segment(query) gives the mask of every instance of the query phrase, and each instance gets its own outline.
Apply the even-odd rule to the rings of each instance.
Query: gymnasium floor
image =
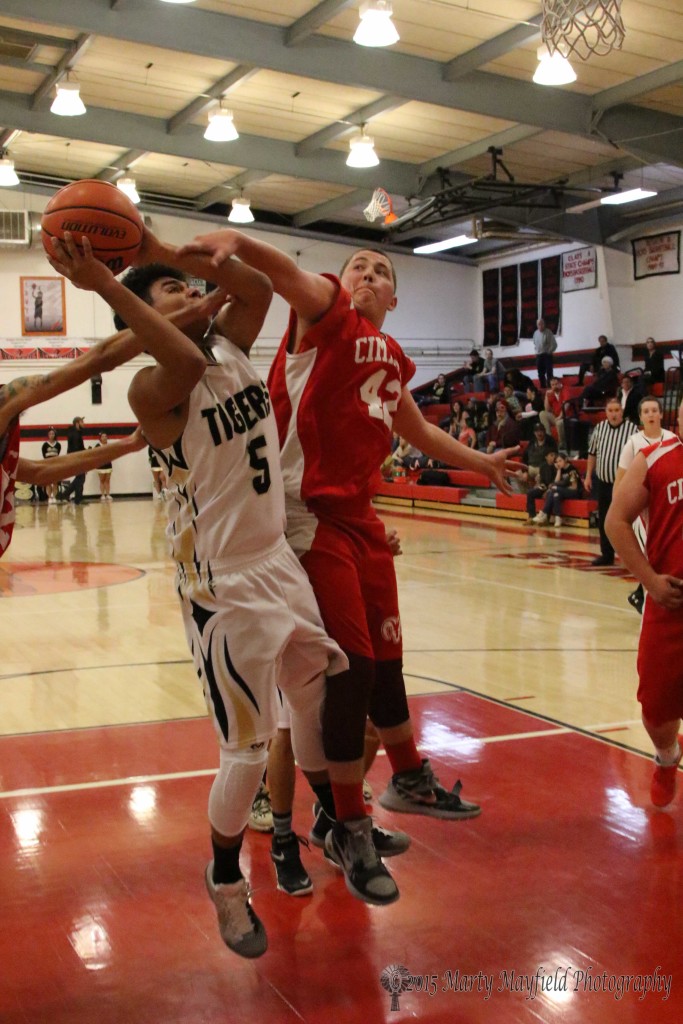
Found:
[[[410,851],[390,864],[403,896],[389,908],[372,908],[354,899],[318,850],[303,852],[316,888],[311,898],[293,899],[275,890],[267,836],[249,833],[243,854],[271,946],[255,963],[241,960],[222,946],[202,876],[208,852],[205,806],[217,752],[186,648],[163,537],[163,511],[150,501],[20,509],[13,545],[0,566],[2,652],[0,740],[0,847],[3,899],[0,939],[0,1020],[5,1024],[230,1024],[252,1020],[283,1024],[420,1020],[436,1024],[669,1023],[683,1014],[679,903],[683,887],[680,795],[667,813],[649,807],[649,749],[634,696],[638,617],[625,602],[631,584],[619,572],[588,568],[596,537],[572,530],[530,531],[504,521],[384,515],[403,537],[404,555],[397,560],[411,707],[420,741],[444,782],[465,781],[464,794],[483,803],[481,818],[456,824],[378,812],[380,823],[403,828],[414,838]],[[390,965],[403,965],[412,976],[395,1009],[379,978]],[[304,784],[298,787],[295,821],[301,833],[309,828],[311,798]],[[369,776],[378,793],[387,779],[387,761],[380,756]]]

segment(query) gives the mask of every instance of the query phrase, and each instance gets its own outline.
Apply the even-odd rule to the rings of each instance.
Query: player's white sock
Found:
[[[661,766],[670,766],[678,762],[681,756],[681,749],[677,740],[670,748],[663,749],[656,748],[656,757],[657,763]]]

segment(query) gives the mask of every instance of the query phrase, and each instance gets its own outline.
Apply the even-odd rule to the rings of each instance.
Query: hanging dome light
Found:
[[[62,116],[79,116],[86,113],[86,108],[80,97],[80,86],[76,83],[67,80],[56,85],[56,95],[50,108],[52,113]]]
[[[121,177],[117,182],[117,188],[125,194],[133,203],[138,204],[140,203],[140,197],[137,190],[135,178],[131,176]]]
[[[359,7],[360,21],[353,38],[354,42],[360,45],[372,47],[381,47],[395,44],[400,38],[391,18],[393,12],[390,0],[366,0]]]
[[[231,209],[228,220],[233,223],[250,223],[254,221],[254,216],[250,208],[250,200],[244,197],[237,197],[232,200]]]
[[[374,148],[374,139],[366,134],[363,129],[360,134],[352,136],[349,143],[350,151],[346,161],[347,166],[355,168],[366,168],[377,166],[380,162]]]
[[[233,141],[239,138],[239,133],[235,127],[232,111],[226,109],[221,106],[217,109],[212,111],[208,114],[208,124],[204,134],[204,138],[210,141],[219,142],[224,142]]]
[[[4,155],[0,160],[0,187],[10,187],[18,185],[20,181],[14,169],[14,161]]]
[[[547,86],[556,86],[569,84],[575,81],[577,77],[569,61],[557,51],[551,55],[546,45],[542,45],[537,51],[539,63],[533,76],[534,83]]]

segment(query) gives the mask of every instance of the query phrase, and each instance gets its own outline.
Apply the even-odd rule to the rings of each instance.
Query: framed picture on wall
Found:
[[[66,336],[65,286],[63,277],[54,277],[20,277],[22,326],[22,336]]]

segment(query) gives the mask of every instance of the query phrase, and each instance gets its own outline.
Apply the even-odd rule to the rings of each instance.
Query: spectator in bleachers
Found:
[[[527,492],[526,501],[527,519],[525,525],[533,525],[536,511],[535,501],[539,498],[544,497],[550,485],[554,482],[556,473],[555,465],[557,453],[555,449],[547,449],[544,460],[539,470],[539,474],[533,487]]]
[[[579,369],[578,384],[583,385],[585,375],[589,371],[597,375],[601,371],[603,357],[609,356],[612,360],[613,366],[617,372],[620,368],[620,363],[618,354],[616,348],[610,343],[605,335],[601,334],[598,338],[598,346],[594,351],[593,355],[590,361],[581,364]]]
[[[553,427],[556,431],[560,448],[566,448],[565,435],[564,408],[561,396],[562,384],[559,378],[553,376],[550,381],[550,385],[544,396],[544,410],[538,415],[547,433],[551,433]]]
[[[548,524],[552,515],[553,524],[556,528],[562,525],[561,512],[563,500],[580,498],[584,490],[579,472],[571,463],[566,451],[559,451],[555,463],[555,478],[549,486],[545,495],[543,510],[533,517],[533,524],[542,525]]]
[[[505,370],[503,379],[505,384],[510,384],[517,396],[521,399],[525,397],[528,387],[534,386],[531,378],[521,373],[521,371],[515,367]]]
[[[533,438],[528,445],[522,455],[522,468],[521,482],[530,486],[534,486],[539,477],[541,468],[545,463],[548,452],[557,452],[557,444],[552,436],[547,434],[541,423],[537,423],[534,428]]]
[[[646,351],[644,359],[644,366],[643,377],[646,383],[650,384],[659,383],[664,383],[665,379],[665,371],[663,354],[656,349],[655,340],[651,337],[646,338]]]
[[[643,392],[642,388],[636,380],[627,373],[622,378],[621,385],[617,393],[624,412],[624,418],[631,421],[637,426],[640,424],[639,407],[640,401],[643,396]]]
[[[450,397],[450,388],[443,373],[437,376],[437,380],[433,382],[429,391],[426,395],[420,396],[416,399],[416,403],[420,406],[434,404],[448,404]]]
[[[510,414],[506,400],[498,399],[495,406],[495,418],[489,427],[486,436],[486,451],[490,454],[499,449],[513,447],[519,444],[520,436],[520,425]]]
[[[455,398],[451,401],[449,414],[440,420],[438,424],[440,428],[458,436],[456,431],[455,433],[451,428],[454,420],[459,427],[464,414],[469,418],[464,405],[460,399]]]
[[[536,355],[536,362],[539,384],[542,389],[546,388],[553,374],[553,354],[557,348],[557,342],[553,333],[546,325],[544,319],[540,318],[537,322],[537,328],[532,338]]]
[[[454,379],[462,379],[466,391],[474,391],[474,378],[482,372],[484,364],[484,360],[477,349],[473,348],[470,352],[465,366],[456,371],[454,375]]]
[[[482,371],[474,377],[473,386],[475,392],[483,391],[487,390],[491,392],[497,391],[504,374],[504,368],[502,362],[494,357],[493,352],[491,348],[484,348],[484,363]]]
[[[406,439],[401,437],[397,446],[392,455],[392,460],[394,467],[400,467],[407,470],[418,470],[426,466],[428,459],[419,449],[409,443]]]
[[[599,400],[616,396],[619,386],[618,372],[610,355],[605,355],[602,360],[600,371],[593,382],[585,387],[580,397],[580,402],[583,408],[594,406]]]
[[[531,386],[527,389],[526,396],[526,400],[522,403],[521,422],[521,431],[523,440],[532,440],[535,427],[539,422],[539,417],[544,408],[543,399],[535,387]]]

